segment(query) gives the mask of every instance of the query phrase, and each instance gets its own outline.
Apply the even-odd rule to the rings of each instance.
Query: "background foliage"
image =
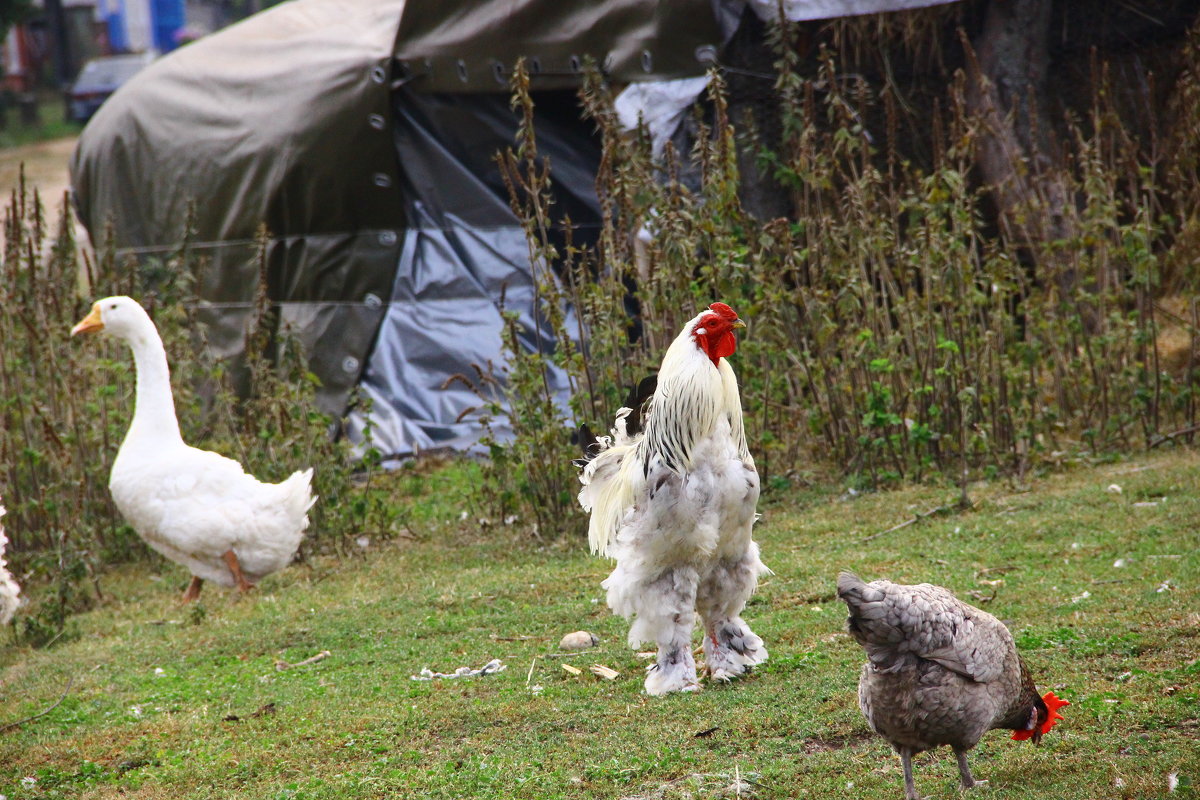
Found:
[[[512,192],[536,251],[535,264],[556,263],[560,279],[543,282],[542,301],[563,342],[581,334],[550,310],[570,305],[584,322],[581,349],[516,358],[526,374],[537,374],[529,362],[563,366],[574,376],[573,421],[606,427],[629,386],[653,370],[683,323],[717,298],[732,305],[751,324],[733,360],[741,382],[749,439],[767,486],[782,487],[809,474],[839,474],[860,488],[910,480],[948,481],[964,487],[973,478],[1005,474],[1020,484],[1032,468],[1161,444],[1168,437],[1190,437],[1196,426],[1196,273],[1192,265],[1200,195],[1194,137],[1200,106],[1186,100],[1197,93],[1200,58],[1194,45],[1187,48],[1172,131],[1145,142],[1116,110],[1100,67],[1089,113],[1065,119],[1064,164],[1054,178],[1069,189],[1067,238],[1016,241],[997,235],[993,198],[974,171],[985,123],[968,110],[961,70],[932,104],[923,125],[894,85],[873,86],[837,53],[825,47],[806,66],[794,55],[786,27],[774,33],[777,56],[774,90],[783,129],[778,148],[765,149],[750,117],[734,124],[722,72],[714,70],[705,106],[693,113],[691,151],[681,153],[670,141],[661,160],[653,160],[648,136],[623,132],[612,110],[612,89],[594,74],[580,95],[603,140],[604,153],[596,186],[606,215],[598,247],[555,250],[544,233],[548,224],[571,226],[554,215],[532,140],[522,140],[520,152],[534,165]],[[525,496],[564,530],[573,529],[574,478],[558,469],[573,452],[566,435],[552,436],[567,414],[535,414],[525,385],[515,382],[507,397],[519,418],[533,421],[510,447],[520,479],[562,488]],[[795,218],[758,219],[745,212],[739,190],[739,147],[757,153],[757,167],[785,187]],[[518,74],[516,106],[532,119],[526,81]],[[1035,196],[1016,216],[1048,213]],[[901,144],[930,158],[906,160]],[[867,119],[883,120],[882,130],[867,130]]]

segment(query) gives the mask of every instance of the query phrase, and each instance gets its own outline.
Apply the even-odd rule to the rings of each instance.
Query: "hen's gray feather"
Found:
[[[973,681],[987,683],[999,677],[1005,654],[1014,649],[1012,637],[1005,626],[993,616],[958,600],[948,590],[928,583],[909,586],[883,581],[865,583],[852,573],[842,572],[838,578],[838,594],[850,608],[849,631],[866,650],[870,662],[880,669],[889,669],[901,661],[904,656],[914,656],[934,662]]]

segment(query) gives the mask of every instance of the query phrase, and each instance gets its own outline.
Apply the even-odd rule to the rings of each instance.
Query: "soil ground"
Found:
[[[54,211],[61,202],[63,194],[69,187],[68,162],[76,142],[75,136],[36,143],[0,150],[0,187],[6,200],[19,185],[21,164],[25,165],[26,184],[37,188],[45,204]]]

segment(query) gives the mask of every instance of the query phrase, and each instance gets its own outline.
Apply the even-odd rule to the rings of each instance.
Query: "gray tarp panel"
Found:
[[[289,2],[174,52],[146,68],[104,104],[82,134],[70,166],[78,214],[96,240],[111,219],[118,250],[146,255],[174,248],[182,237],[189,203],[194,203],[196,242],[208,265],[197,278],[214,349],[221,355],[239,354],[257,280],[253,238],[261,223],[272,233],[268,254],[271,295],[282,304],[282,317],[309,347],[314,368],[323,381],[322,400],[328,409],[340,412],[347,392],[353,387],[382,315],[382,299],[390,295],[404,213],[395,185],[399,177],[389,123],[390,67],[403,0],[349,3]]]
[[[657,80],[693,76],[704,71],[716,55],[721,38],[710,0],[583,0],[517,0],[482,2],[458,1],[413,3],[405,10],[396,47],[402,78],[412,79],[414,88],[424,91],[504,91],[517,57],[525,56],[536,75],[535,88],[563,88],[576,86],[584,57],[590,57],[617,81]]]
[[[501,365],[501,295],[508,309],[520,311],[526,348],[533,349],[538,328],[543,342],[553,341],[552,333],[533,313],[534,289],[525,234],[509,207],[507,191],[489,156],[514,142],[518,120],[504,95],[429,95],[400,90],[394,104],[396,145],[401,165],[401,187],[409,223],[387,312],[360,386],[371,402],[374,445],[386,454],[400,454],[443,447],[468,448],[478,438],[478,424],[472,419],[457,421],[463,410],[480,404],[479,397],[460,381],[442,388],[456,372],[477,381],[475,366]],[[601,212],[592,185],[601,153],[591,134],[592,123],[580,120],[573,93],[555,92],[535,95],[539,152],[553,163],[554,216],[570,215],[577,244],[594,240]],[[366,420],[358,412],[351,416],[351,432],[359,438]],[[566,390],[566,376],[558,372],[549,377],[554,388]]]

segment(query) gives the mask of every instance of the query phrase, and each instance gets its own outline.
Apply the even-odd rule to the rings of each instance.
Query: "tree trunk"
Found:
[[[1002,235],[1032,260],[1040,281],[1055,283],[1064,301],[1072,299],[1079,279],[1068,256],[1049,256],[1043,244],[1072,236],[1074,230],[1071,197],[1062,172],[1063,156],[1052,135],[1052,126],[1043,101],[1049,57],[1048,40],[1052,0],[991,0],[982,33],[975,39],[973,57],[968,58],[967,108],[983,122],[977,161],[981,174],[994,193]]]

